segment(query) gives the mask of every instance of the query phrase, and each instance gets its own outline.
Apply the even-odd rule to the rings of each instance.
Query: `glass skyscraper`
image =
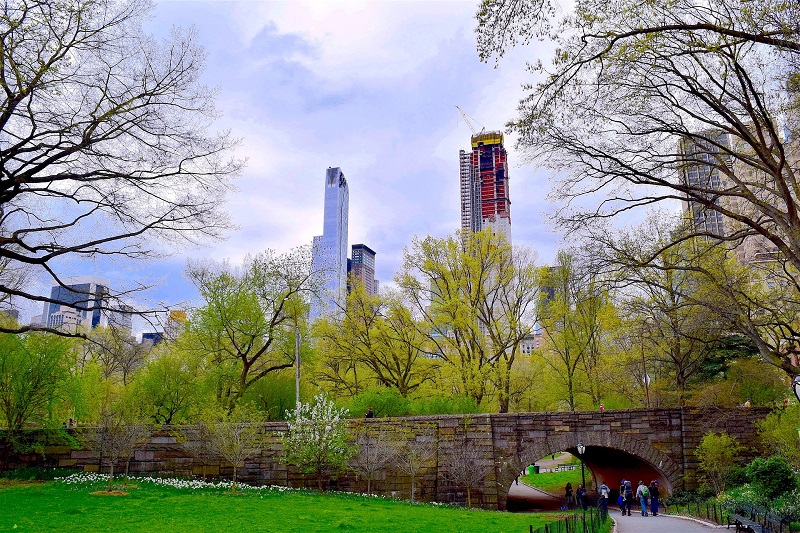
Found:
[[[312,257],[312,265],[315,272],[319,273],[324,281],[322,298],[315,298],[312,302],[310,316],[312,320],[323,314],[335,312],[343,307],[346,295],[347,277],[347,257],[349,194],[347,180],[339,167],[327,168],[325,183],[323,235],[313,238]]]

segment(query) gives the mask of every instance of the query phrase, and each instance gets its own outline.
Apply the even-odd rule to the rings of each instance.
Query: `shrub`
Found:
[[[371,407],[376,417],[402,416],[410,414],[409,407],[410,401],[401,395],[396,389],[386,388],[379,388],[377,389],[368,389],[350,398],[347,406],[349,412],[356,416],[364,413]]]
[[[786,459],[778,456],[773,456],[766,458],[756,458],[747,465],[746,472],[749,480],[767,499],[773,499],[784,493],[793,491],[797,485],[797,479]]]

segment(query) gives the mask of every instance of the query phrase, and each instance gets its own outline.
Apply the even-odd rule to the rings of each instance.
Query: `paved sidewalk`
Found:
[[[642,517],[640,513],[634,513],[630,516],[621,516],[618,511],[611,511],[611,515],[617,525],[616,532],[621,533],[707,533],[716,529],[725,527],[708,525],[693,520],[663,515]]]

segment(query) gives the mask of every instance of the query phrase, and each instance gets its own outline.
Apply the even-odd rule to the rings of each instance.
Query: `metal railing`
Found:
[[[605,525],[608,520],[608,515],[595,508],[590,508],[584,513],[577,513],[566,516],[562,519],[544,525],[535,530],[531,524],[529,533],[600,533],[609,530]]]

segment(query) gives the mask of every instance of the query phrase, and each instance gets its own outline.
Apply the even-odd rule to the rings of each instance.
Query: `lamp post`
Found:
[[[800,403],[800,375],[794,378],[792,384],[792,388],[795,396],[798,400]]]
[[[585,480],[584,460],[583,456],[585,451],[585,446],[581,441],[577,445],[578,454],[580,458],[581,464],[581,470],[583,494],[583,498],[588,498],[587,494],[587,490]],[[583,526],[584,532],[586,529],[586,522],[585,515],[586,509],[583,500],[580,503],[583,514]]]
[[[299,409],[300,401],[300,366],[301,362],[300,357],[300,345],[301,339],[298,321],[296,304],[293,307],[293,313],[295,340],[295,350],[296,380],[296,409]],[[284,298],[284,302],[288,302],[291,298],[288,297]]]
[[[646,364],[645,360],[644,341],[644,330],[645,326],[648,322],[649,317],[645,317],[644,321],[642,323],[641,333],[640,338],[641,352],[641,356],[643,372],[643,378],[645,390],[646,408],[650,408],[649,387],[648,378]]]

